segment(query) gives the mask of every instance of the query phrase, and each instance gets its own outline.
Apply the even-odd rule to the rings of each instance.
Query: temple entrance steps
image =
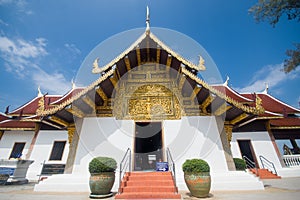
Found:
[[[121,184],[120,193],[115,196],[115,199],[181,199],[181,195],[178,194],[178,190],[175,186],[171,172],[127,172],[124,177]]]
[[[273,173],[267,169],[255,169],[252,168],[248,170],[257,176],[261,179],[280,179],[281,177]]]

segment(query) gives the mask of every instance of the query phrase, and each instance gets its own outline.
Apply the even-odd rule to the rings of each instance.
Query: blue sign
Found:
[[[15,168],[1,167],[0,168],[0,174],[7,174],[11,176],[14,174]]]
[[[170,170],[169,169],[168,162],[156,162],[156,171],[162,171],[162,172]]]

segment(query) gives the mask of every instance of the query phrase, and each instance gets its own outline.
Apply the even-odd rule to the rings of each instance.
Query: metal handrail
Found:
[[[243,158],[246,164],[246,167],[249,169],[255,169],[257,176],[258,174],[258,170],[256,166],[256,163],[254,162],[246,156],[244,154]]]
[[[168,147],[166,151],[167,155],[167,160],[169,167],[169,171],[171,170],[172,175],[175,189],[176,193],[178,193],[177,187],[176,184],[176,174],[175,163],[173,159],[169,148]]]
[[[128,148],[120,164],[120,168],[119,185],[119,189],[118,193],[120,194],[121,192],[121,188],[122,180],[126,172],[127,167],[128,169],[128,171],[131,172],[131,150],[132,149]]]
[[[270,161],[266,158],[264,156],[260,155],[259,157],[262,165],[262,168],[265,168],[273,172],[277,175],[277,173],[274,163]]]

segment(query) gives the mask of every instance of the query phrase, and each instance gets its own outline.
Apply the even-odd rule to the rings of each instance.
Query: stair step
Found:
[[[174,186],[173,180],[160,180],[154,181],[150,180],[147,180],[143,181],[130,181],[126,182],[126,186],[130,187],[131,186],[142,186],[140,185],[147,186]]]
[[[174,186],[173,187],[171,186],[163,186],[157,187],[159,186],[154,187],[140,186],[139,187],[135,186],[136,187],[125,187],[123,188],[123,192],[128,193],[134,193],[145,192],[162,193],[168,193],[166,192],[174,193],[176,192]]]
[[[171,172],[130,172],[125,174],[125,176],[122,181],[120,192],[122,193],[115,196],[115,199],[181,199],[181,194],[176,194],[178,190],[174,185],[173,178]]]
[[[115,199],[181,199],[181,195],[179,194],[162,193],[158,193],[146,192],[142,192],[140,193],[127,193],[117,194],[115,197]]]
[[[281,177],[277,175],[272,173],[272,172],[267,169],[251,169],[249,170],[257,176],[259,176],[260,179],[280,179]]]

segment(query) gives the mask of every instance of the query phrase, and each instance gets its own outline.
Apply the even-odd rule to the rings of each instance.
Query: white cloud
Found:
[[[63,74],[54,72],[56,73],[49,74],[42,70],[38,70],[33,73],[32,77],[37,86],[39,86],[44,90],[50,93],[59,94],[63,94],[71,88],[71,83],[69,83],[66,79]]]
[[[0,20],[0,25],[3,25],[8,26],[8,24],[1,19]]]
[[[58,94],[62,94],[66,92],[71,88],[71,84],[66,79],[63,74],[57,72],[49,73],[42,69],[41,65],[39,65],[39,62],[48,55],[46,39],[42,38],[38,38],[33,41],[26,41],[20,38],[14,40],[4,36],[0,36],[0,51],[1,57],[5,60],[4,66],[7,71],[16,75],[17,78],[26,79],[33,81],[35,87],[40,86],[46,92]],[[43,62],[43,67],[46,67]]]
[[[63,45],[68,49],[66,50],[68,50],[75,55],[77,55],[81,54],[81,51],[77,48],[75,44],[69,44],[67,43]]]
[[[35,42],[27,41],[21,40],[23,39],[18,39],[14,41],[6,37],[1,36],[0,39],[0,51],[5,54],[9,56],[17,56],[26,58],[30,58],[30,57],[34,58],[40,56],[46,55],[47,53],[46,48],[45,50],[46,43],[44,38],[37,38]]]
[[[263,91],[265,89],[265,85],[268,83],[269,87],[273,88],[280,85],[281,84],[285,81],[294,79],[300,76],[300,70],[299,68],[287,74],[282,70],[283,68],[283,64],[278,64],[276,65],[269,65],[264,67],[260,70],[255,73],[252,79],[247,86],[240,88],[233,88],[236,90],[240,92],[240,93],[259,92]]]
[[[12,6],[12,8],[21,13],[25,13],[27,15],[32,15],[34,12],[28,8],[28,2],[25,0],[0,0],[0,5],[5,6],[3,5]]]

